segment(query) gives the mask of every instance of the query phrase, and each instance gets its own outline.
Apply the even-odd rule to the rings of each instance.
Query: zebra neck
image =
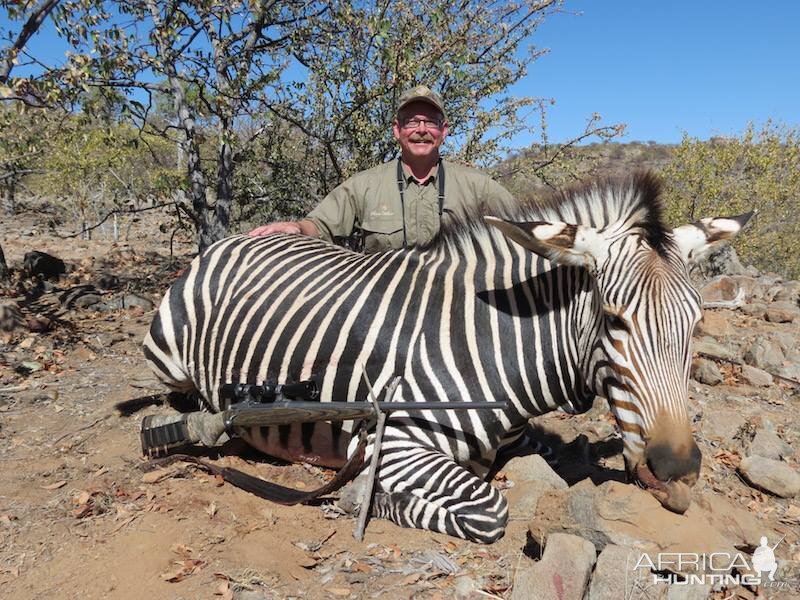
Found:
[[[485,247],[479,243],[474,254],[469,252],[465,258],[451,255],[446,263],[451,277],[443,277],[443,281],[452,280],[454,287],[464,287],[450,295],[451,301],[445,311],[450,319],[458,318],[466,334],[467,352],[455,346],[454,352],[469,353],[472,339],[472,362],[486,380],[495,397],[509,400],[514,407],[514,416],[524,419],[562,407],[571,412],[581,412],[591,405],[592,394],[587,388],[584,375],[591,351],[591,331],[595,317],[592,305],[595,294],[594,284],[585,270],[567,267],[554,268],[549,262],[508,243]]]

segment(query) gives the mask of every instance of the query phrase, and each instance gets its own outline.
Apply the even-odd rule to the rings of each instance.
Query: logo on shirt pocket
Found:
[[[394,217],[394,213],[388,205],[389,204],[382,204],[369,212],[369,218],[381,218]]]

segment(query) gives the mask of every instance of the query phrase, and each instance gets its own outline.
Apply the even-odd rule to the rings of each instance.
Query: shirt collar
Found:
[[[437,180],[440,164],[441,166],[441,159],[433,169],[428,177],[424,180],[418,182],[415,177],[411,173],[404,163],[403,166],[403,170],[405,177],[406,183],[417,183],[420,185],[426,185],[429,183],[435,183]]]

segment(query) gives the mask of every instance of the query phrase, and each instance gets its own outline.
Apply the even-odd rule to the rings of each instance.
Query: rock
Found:
[[[745,268],[745,275],[749,277],[756,278],[757,278],[761,275],[758,269],[752,265],[747,265]]]
[[[702,358],[697,358],[692,361],[691,370],[691,376],[694,380],[704,384],[713,386],[721,383],[724,379],[722,374],[716,364],[712,361]]]
[[[767,321],[775,323],[789,323],[800,319],[800,310],[798,310],[796,306],[791,305],[788,303],[773,303],[772,305],[768,306],[765,315]]]
[[[773,385],[773,377],[767,371],[745,364],[741,366],[742,378],[750,385],[758,387],[767,387]]]
[[[731,301],[736,299],[739,289],[737,282],[730,277],[726,276],[721,276],[709,281],[699,289],[703,302],[710,302]]]
[[[796,496],[800,491],[800,475],[786,464],[772,459],[758,456],[748,456],[741,461],[739,468],[740,473],[755,487],[781,497],[788,498]]]
[[[70,308],[74,307],[76,301],[83,296],[89,295],[94,296],[101,300],[99,293],[93,285],[85,284],[73,286],[59,294],[59,302],[66,308]]]
[[[102,302],[102,297],[96,294],[85,294],[79,296],[71,303],[70,308],[89,308]]]
[[[735,546],[740,547],[746,546],[755,547],[760,544],[760,539],[764,532],[763,523],[759,520],[747,509],[731,503],[723,497],[708,491],[695,500],[698,510],[702,512],[708,523],[723,535],[732,540]]]
[[[790,353],[797,347],[798,339],[798,335],[796,334],[783,331],[775,331],[770,333],[770,337],[778,344],[784,353]]]
[[[733,528],[737,523],[723,525],[730,515],[717,515],[695,501],[683,515],[675,514],[662,507],[650,493],[635,486],[609,481],[595,487],[588,478],[566,490],[555,490],[544,493],[540,499],[535,516],[529,524],[529,531],[533,539],[541,544],[555,533],[570,533],[591,541],[597,549],[603,549],[610,544],[633,547],[654,558],[657,553],[687,552],[696,553],[735,552],[735,546],[746,544]],[[697,566],[685,565],[684,575]],[[717,501],[712,495],[712,503]]]
[[[746,423],[746,418],[740,411],[724,409],[708,411],[701,423],[701,427],[702,431],[705,436],[718,438],[727,441],[733,440],[741,429]]]
[[[724,275],[740,275],[746,273],[746,269],[741,263],[734,248],[728,244],[724,244],[709,252],[704,258],[700,260],[696,267],[706,278]]]
[[[744,354],[744,361],[748,364],[767,371],[779,369],[782,365],[784,358],[783,352],[777,344],[763,337],[758,337],[749,345]]]
[[[781,439],[772,429],[764,428],[760,428],[756,433],[749,446],[748,454],[776,460],[785,457],[791,456],[794,452],[792,447]]]
[[[800,364],[793,364],[782,367],[778,370],[778,374],[786,378],[790,379],[794,381],[800,381]]]
[[[151,311],[154,307],[154,303],[150,300],[136,294],[130,293],[132,294],[127,294],[117,299],[119,308],[128,308],[139,307],[146,311]]]
[[[99,289],[106,290],[110,290],[118,288],[120,284],[119,278],[115,275],[107,273],[102,273],[98,279],[96,285]]]
[[[25,323],[20,309],[17,303],[12,301],[5,301],[0,304],[0,331],[10,332],[20,328],[24,327]]]
[[[540,496],[546,491],[556,489],[566,489],[568,485],[549,465],[541,455],[534,454],[526,456],[511,458],[502,469],[509,479],[514,482],[514,486],[507,490],[506,495],[509,507],[509,518],[515,518],[529,519],[534,515]]]
[[[28,374],[42,370],[44,366],[41,362],[35,361],[22,361],[16,370],[23,374]]]
[[[506,498],[508,503],[510,519],[531,519],[535,513],[540,498],[544,492],[553,489],[541,482],[529,481],[524,481],[520,482],[515,482],[515,485],[506,491]]]
[[[721,313],[716,311],[706,310],[702,321],[697,325],[698,333],[702,335],[711,336],[715,338],[728,337],[733,334],[733,329],[727,318]]]
[[[761,303],[755,303],[751,304],[745,304],[738,307],[738,310],[752,317],[760,319],[764,319],[766,314],[767,306]]]
[[[460,575],[455,577],[454,592],[455,599],[466,600],[479,596],[478,592],[481,588],[478,582],[472,577],[468,575]]]
[[[705,583],[688,582],[684,583],[674,583],[669,586],[666,596],[666,600],[705,600],[709,597],[712,587],[710,583]]]
[[[549,465],[541,455],[537,454],[517,457],[510,459],[503,468],[503,470],[509,478],[516,482],[537,482],[542,483],[550,489],[566,489],[568,485]]]
[[[711,337],[705,337],[693,341],[692,349],[695,354],[699,353],[714,356],[733,361],[738,361],[739,357],[738,349],[735,349],[727,345],[723,345],[719,343]]]
[[[542,558],[538,563],[531,563],[519,569],[514,584],[510,600],[528,600],[532,598],[539,600],[581,600],[596,560],[596,549],[590,542],[577,536],[560,533],[554,533],[548,537]]]
[[[635,568],[642,552],[631,548],[608,543],[598,556],[594,572],[591,579],[588,600],[607,600],[615,598],[634,598],[637,590],[649,585],[650,571],[646,566]]]
[[[800,281],[791,281],[783,284],[773,299],[776,302],[788,302],[795,305],[800,304]]]
[[[38,251],[33,251],[25,254],[23,261],[23,268],[29,276],[57,277],[62,274],[66,273],[66,265],[61,259],[49,254]]]
[[[758,275],[754,276],[748,275],[737,275],[730,278],[744,291],[745,301],[749,303],[759,303],[765,301],[766,292],[769,284],[762,282]]]

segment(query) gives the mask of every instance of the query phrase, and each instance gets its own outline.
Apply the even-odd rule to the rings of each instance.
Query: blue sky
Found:
[[[593,112],[600,112],[608,122],[624,122],[629,125],[625,141],[679,142],[682,132],[704,139],[717,134],[734,134],[742,131],[750,120],[759,124],[770,117],[787,125],[800,126],[800,2],[788,0],[759,3],[739,1],[708,0],[655,2],[644,0],[577,0],[567,2],[567,10],[582,12],[580,16],[558,13],[545,22],[533,37],[536,47],[550,47],[550,53],[532,64],[528,76],[513,89],[516,94],[556,98],[557,104],[549,110],[549,128],[552,141],[562,141],[576,134]]]
[[[557,103],[548,110],[550,141],[565,141],[580,132],[592,112],[599,112],[607,123],[627,122],[628,128],[624,141],[678,142],[683,132],[704,139],[716,134],[739,134],[750,120],[758,124],[769,118],[796,127],[800,122],[800,1],[786,0],[758,3],[735,0],[673,0],[662,2],[643,0],[567,0],[565,11],[546,20],[531,40],[537,48],[549,48],[551,52],[533,63],[526,78],[513,88],[513,94],[555,98]],[[31,43],[37,54],[52,57],[63,56],[64,46],[48,24]],[[536,140],[524,134],[515,140],[515,146],[526,146]]]

